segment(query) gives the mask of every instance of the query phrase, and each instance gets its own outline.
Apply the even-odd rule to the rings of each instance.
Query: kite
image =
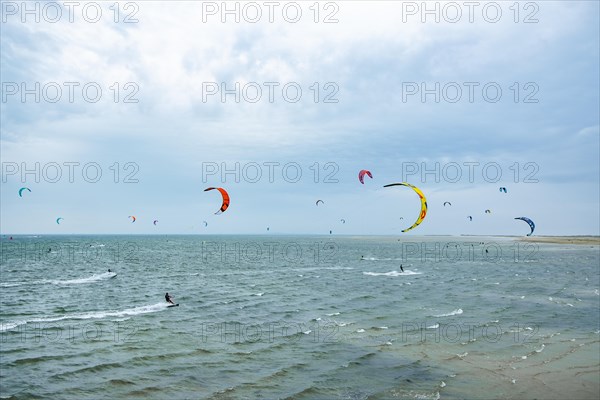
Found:
[[[225,211],[226,211],[229,206],[230,202],[230,198],[228,193],[222,188],[210,187],[206,189],[203,191],[217,190],[221,193],[222,197],[222,204],[220,208],[215,214],[220,214]]]
[[[451,207],[451,203],[446,201],[446,202],[443,203],[443,204],[445,208],[446,204],[450,205]]]
[[[427,202],[425,197],[422,191],[418,188],[408,183],[403,182],[401,183],[395,183],[384,185],[384,187],[399,186],[406,186],[412,188],[416,192],[419,197],[421,201],[421,211],[417,219],[413,225],[406,229],[402,230],[402,232],[406,232],[414,228],[420,224],[424,219],[427,213]]]
[[[469,218],[470,221],[472,221],[473,217],[471,216],[466,217]]]
[[[364,184],[364,176],[365,174],[369,176],[370,178],[374,178],[373,177],[370,171],[366,170],[362,169],[364,170],[360,170],[358,177],[359,180],[361,184]]]
[[[24,188],[20,188],[18,193],[20,198],[21,196],[22,198],[22,192],[25,190],[29,191],[30,193],[31,191],[32,190],[26,187],[22,187]]]
[[[317,207],[320,201],[323,205],[325,203],[321,200],[317,200],[316,203]]]
[[[60,220],[62,220],[65,218],[60,217],[56,219],[56,223],[59,224],[60,224]]]
[[[487,209],[486,208],[485,213],[489,214],[490,212],[491,214],[491,210]]]
[[[157,225],[158,220],[154,220],[153,223],[155,225]]]
[[[345,219],[340,219],[340,220],[344,225],[346,223]]]
[[[529,224],[531,231],[527,236],[531,236],[534,231],[535,227],[535,226],[534,222],[530,219],[526,217],[517,217],[513,219],[522,220]]]
[[[134,216],[129,216],[127,217],[132,219],[132,223],[134,223],[136,221],[136,217]]]
[[[500,187],[499,190],[501,192],[507,193],[507,191],[506,187]]]

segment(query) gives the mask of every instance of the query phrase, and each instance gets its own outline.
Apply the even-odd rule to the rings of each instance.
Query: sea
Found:
[[[597,399],[600,395],[600,250],[599,246],[532,243],[509,237],[426,236],[159,235],[145,236],[106,235],[6,235],[1,238],[0,291],[0,399],[558,399]],[[170,308],[164,298],[167,291],[178,305]]]

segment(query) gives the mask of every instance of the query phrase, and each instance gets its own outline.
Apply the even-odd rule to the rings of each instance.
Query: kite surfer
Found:
[[[404,270],[402,264],[400,266],[401,271],[404,272]]]
[[[168,303],[175,304],[172,299],[172,295],[171,297],[168,292],[165,295],[165,299]]]

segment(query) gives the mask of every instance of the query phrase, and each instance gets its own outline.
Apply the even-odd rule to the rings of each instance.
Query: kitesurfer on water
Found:
[[[165,295],[165,299],[168,303],[175,304],[172,300],[172,298],[169,294],[168,291]]]
[[[400,266],[401,271],[404,272],[402,264]]]

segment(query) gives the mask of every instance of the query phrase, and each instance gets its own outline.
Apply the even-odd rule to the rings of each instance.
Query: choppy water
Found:
[[[506,238],[404,237],[401,242],[392,237],[176,236],[15,236],[13,240],[2,239],[0,298],[0,394],[2,398],[112,399],[117,398],[193,399],[268,398],[329,399],[440,398],[597,398],[600,392],[600,252],[598,246],[577,246],[519,243]],[[165,292],[171,293],[180,306],[166,309]]]

